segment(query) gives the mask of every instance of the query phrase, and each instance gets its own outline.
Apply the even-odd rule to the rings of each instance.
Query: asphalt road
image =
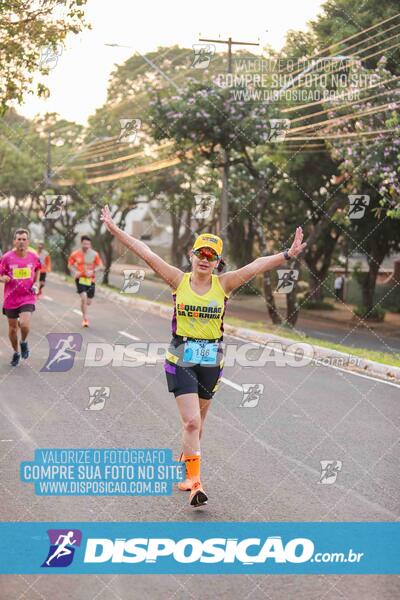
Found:
[[[390,333],[383,335],[380,331],[376,331],[375,325],[370,323],[361,328],[358,324],[348,322],[343,324],[318,317],[314,311],[309,311],[302,309],[296,324],[296,330],[318,339],[355,348],[363,348],[388,353],[400,353],[400,331],[394,329]],[[251,307],[250,314],[246,308],[249,299],[243,296],[237,296],[233,294],[229,302],[230,316],[246,320],[246,311],[252,321],[264,322],[270,324],[270,320],[262,298],[258,308]],[[170,298],[169,289],[161,282],[146,277],[140,287],[138,295],[148,299],[169,302]],[[121,290],[123,283],[123,275],[115,271],[110,274],[110,284]],[[287,313],[283,309],[282,316]]]
[[[209,495],[209,505],[196,512],[189,508],[187,495],[176,490],[171,497],[36,497],[31,485],[19,482],[19,461],[32,459],[36,447],[169,447],[178,455],[180,448],[180,423],[173,396],[167,392],[162,362],[144,367],[84,367],[83,358],[88,341],[129,344],[133,337],[142,341],[167,342],[170,337],[170,323],[165,319],[137,310],[133,304],[116,304],[112,299],[98,296],[91,311],[90,328],[82,331],[78,311],[78,298],[72,286],[51,278],[33,319],[30,359],[14,369],[8,366],[10,352],[6,338],[6,320],[2,319],[0,329],[0,518],[4,521],[391,521],[399,519],[398,459],[400,444],[400,410],[398,386],[323,366],[283,367],[270,363],[262,367],[233,365],[224,370],[225,379],[210,409],[203,441],[203,483]],[[395,576],[129,576],[39,576],[0,576],[0,599],[100,600],[141,598],[148,599],[271,599],[275,600],[392,599],[400,595],[400,578]],[[84,349],[77,355],[73,369],[64,373],[40,373],[48,355],[47,334],[53,332],[80,332],[84,339]],[[102,411],[87,411],[90,386],[108,385],[112,392]],[[320,485],[320,460],[342,460],[342,469],[333,485]],[[254,408],[242,407],[241,384],[256,383],[264,385],[264,393]],[[230,344],[243,342],[227,337]]]

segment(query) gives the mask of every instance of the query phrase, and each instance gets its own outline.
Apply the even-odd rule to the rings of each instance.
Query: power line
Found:
[[[376,56],[382,52],[382,53],[397,47],[400,46],[400,44],[395,44],[387,48],[383,48],[374,53],[369,55],[362,58],[364,61],[368,60],[374,56]],[[316,71],[316,73],[312,74],[311,77],[315,76],[313,83],[318,83],[316,82],[327,74],[325,73],[318,75]],[[342,70],[344,66],[340,66],[328,72],[329,75],[333,75],[332,74]],[[298,83],[300,84],[292,86],[292,89],[301,89],[308,84],[302,83],[304,84]]]
[[[363,60],[368,60],[373,57],[378,55],[382,52],[387,52],[387,51],[392,49],[397,48],[400,46],[400,44],[395,44],[393,45],[382,49],[370,55],[367,56],[369,57],[364,57]]]
[[[376,130],[365,132],[348,133],[336,135],[322,135],[318,136],[316,135],[312,137],[294,137],[290,139],[300,141],[306,141],[322,139],[322,140],[331,139],[348,138],[363,136],[371,136],[371,135],[375,136],[379,134],[386,135],[395,132],[399,133],[399,128],[391,128],[393,129]]]
[[[160,161],[156,161],[148,165],[144,165],[128,169],[124,171],[103,176],[90,178],[84,181],[89,184],[108,181],[112,181],[129,177],[140,174],[143,174],[171,167],[181,162],[181,160],[177,157],[166,159]],[[75,183],[73,179],[66,179],[62,180],[59,180],[55,182],[58,186],[65,186],[72,185]]]
[[[385,91],[378,94],[374,94],[373,96],[368,96],[368,98],[355,100],[346,104],[340,104],[342,105],[324,109],[309,115],[305,115],[302,117],[298,117],[295,119],[291,119],[290,124],[294,123],[296,121],[303,121],[306,119],[310,119],[313,117],[319,116],[328,113],[346,108],[355,104],[360,104],[365,102],[369,102],[371,100],[380,96],[384,96],[390,92],[397,91],[392,89],[391,89]]]
[[[348,96],[352,96],[354,93],[353,89],[349,91],[341,93],[333,98],[323,99],[304,104],[302,105],[289,107],[281,109],[281,113],[288,113],[297,111],[301,109],[306,108],[320,104],[326,102],[339,100]],[[395,77],[378,82],[372,85],[364,86],[356,91],[362,92],[365,90],[369,90],[382,85],[398,80],[400,76]]]
[[[385,35],[390,31],[399,27],[400,27],[400,24],[395,24],[388,28],[371,36],[369,36],[365,39],[355,43],[345,48],[344,52],[348,53],[349,50],[354,48],[361,44],[363,44],[366,42],[382,35]],[[383,42],[379,42],[377,43],[381,43]]]
[[[302,131],[306,131],[310,129],[314,130],[318,128],[322,129],[331,124],[338,123],[342,121],[352,120],[352,119],[377,113],[382,112],[389,110],[393,103],[387,103],[387,104],[367,109],[358,113],[352,113],[338,117],[333,118],[325,121],[321,121],[317,123],[298,127],[290,131],[287,137],[291,137],[290,134]],[[396,104],[395,103],[394,108],[400,105]]]
[[[357,51],[357,54],[362,53],[376,46],[379,46],[380,44],[387,43],[388,41],[398,37],[400,35],[399,31],[398,33],[382,40],[364,48],[363,48],[359,51]],[[348,49],[346,49],[346,51],[347,53]]]
[[[79,168],[91,169],[102,166],[107,165],[114,164],[120,162],[125,162],[132,159],[132,158],[136,158],[141,156],[145,156],[147,154],[143,151],[138,152],[113,159],[94,163],[88,163],[83,165],[79,164]]]
[[[362,58],[362,60],[366,61],[375,56],[376,56],[381,53],[387,52],[387,51],[397,47],[400,46],[400,43],[392,45],[386,48],[384,48],[374,53]],[[319,79],[320,79],[327,74],[323,73],[319,75],[318,76],[316,72],[315,74],[315,78],[313,82],[313,83],[317,83]],[[304,82],[303,84],[299,83],[298,85],[292,86],[292,89],[300,89],[304,88],[306,84]],[[331,74],[338,72],[344,68],[341,66],[328,72]]]
[[[328,108],[324,110],[316,112],[306,115],[292,119],[291,120],[291,124],[297,121],[301,121],[306,119],[310,119],[317,116],[331,112],[334,110],[337,111],[342,109],[347,108],[353,105],[368,102],[371,100],[394,91],[395,91],[394,87],[384,91],[373,95],[366,98],[360,98],[352,102],[333,107]]]
[[[343,45],[344,43],[362,35],[388,22],[389,22],[398,17],[400,17],[400,13],[393,16],[381,21],[374,25],[364,29],[333,44],[323,49],[311,56],[304,59],[303,62],[309,61],[315,58],[323,58],[325,54],[335,47]],[[361,43],[369,40],[369,35],[366,40],[362,40]],[[301,71],[301,67],[299,70],[293,73],[294,74]]]

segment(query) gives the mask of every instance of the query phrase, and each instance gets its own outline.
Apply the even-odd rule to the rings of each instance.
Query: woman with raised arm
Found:
[[[221,274],[214,274],[214,269],[219,273],[223,264],[222,255],[223,241],[214,234],[205,233],[198,236],[190,253],[191,271],[187,273],[169,264],[154,252],[143,242],[122,231],[113,221],[108,206],[102,208],[102,219],[107,229],[130,250],[140,258],[171,287],[174,305],[172,324],[172,340],[167,353],[164,367],[169,391],[174,393],[183,425],[182,456],[186,466],[187,480],[179,484],[179,489],[190,491],[190,506],[197,507],[206,504],[208,499],[200,481],[200,440],[210,402],[218,386],[222,374],[223,360],[222,342],[223,336],[223,322],[227,301],[232,291],[249,281],[256,275],[272,269],[299,255],[305,246],[301,227],[297,227],[293,244],[289,249],[271,256],[258,258],[242,268]]]

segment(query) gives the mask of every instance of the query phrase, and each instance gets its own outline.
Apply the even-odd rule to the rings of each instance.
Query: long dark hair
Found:
[[[218,273],[222,272],[226,265],[226,264],[223,258],[221,258],[217,267],[217,269]]]

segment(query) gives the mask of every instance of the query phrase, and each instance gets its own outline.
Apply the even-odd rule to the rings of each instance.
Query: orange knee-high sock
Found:
[[[186,474],[187,478],[191,479],[194,481],[199,481],[200,479],[201,462],[201,458],[200,454],[196,455],[192,455],[188,456],[184,455],[184,459],[186,466]]]

